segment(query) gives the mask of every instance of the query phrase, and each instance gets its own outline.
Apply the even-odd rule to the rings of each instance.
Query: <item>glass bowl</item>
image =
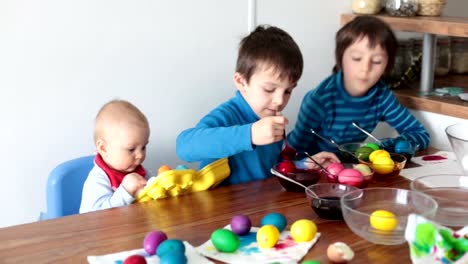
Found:
[[[359,170],[363,176],[364,180],[362,184],[358,186],[355,186],[362,188],[367,186],[368,184],[372,179],[374,174],[374,170],[369,166],[367,164],[357,163],[340,163],[343,165],[344,169],[350,169],[350,168]],[[332,183],[340,183],[338,178],[337,175],[332,174],[325,172],[322,169],[321,173],[323,177],[327,179],[327,182]],[[366,165],[366,166],[369,170],[370,171],[366,171],[366,169],[361,167],[361,165]],[[341,184],[345,184],[347,183],[343,183]]]
[[[314,163],[307,161],[283,161],[278,163],[273,166],[273,169],[279,172],[285,176],[304,185],[305,186],[309,186],[314,184],[318,182],[321,176],[320,170],[314,169],[309,169],[315,167]],[[304,188],[296,184],[282,178],[276,177],[281,185],[286,191],[295,192],[304,192]],[[295,166],[294,172],[290,172],[282,170],[281,164],[285,162],[290,162],[294,163],[294,168]]]
[[[381,147],[391,153],[395,153],[403,155],[406,157],[407,161],[411,161],[412,158],[416,153],[419,149],[419,144],[415,144],[400,138],[383,138],[385,139],[381,139],[383,146]]]
[[[373,169],[374,173],[373,178],[376,180],[383,180],[396,177],[400,174],[401,170],[405,167],[406,163],[407,160],[405,156],[400,154],[394,153],[390,153],[390,157],[394,162],[393,170],[388,168],[387,169],[388,165],[373,165],[371,162],[367,161],[359,160],[359,162],[367,165]],[[390,172],[385,172],[388,171]]]
[[[457,158],[458,163],[461,167],[464,172],[464,174],[468,174],[468,123],[464,124],[462,123],[458,123],[453,125],[448,126],[445,131],[449,140],[451,146]]]
[[[433,220],[445,226],[460,227],[468,225],[468,175],[439,174],[437,175],[432,175],[422,176],[417,178],[411,182],[411,189],[417,191],[424,193],[435,199],[438,203],[438,208]]]
[[[340,198],[345,194],[352,191],[358,190],[358,188],[352,186],[336,183],[318,183],[307,187],[306,191],[305,189],[307,199],[311,207],[317,215],[321,218],[333,220],[343,220],[343,217],[340,202]],[[315,197],[314,192],[316,195]]]
[[[437,202],[431,197],[423,193],[411,190],[392,188],[367,188],[350,192],[342,196],[340,200],[343,217],[347,225],[354,233],[368,241],[376,244],[387,245],[394,245],[401,244],[406,242],[404,235],[407,223],[408,215],[413,213],[421,215],[429,218],[435,215],[437,208]],[[386,214],[379,210],[383,210],[394,215]]]
[[[346,151],[344,151],[340,150],[339,156],[340,160],[344,163],[358,163],[358,161],[354,156],[350,155],[347,151],[355,153],[357,149],[361,147],[366,145],[368,143],[360,142],[352,142],[348,143],[345,143],[340,145],[340,148],[346,150]]]

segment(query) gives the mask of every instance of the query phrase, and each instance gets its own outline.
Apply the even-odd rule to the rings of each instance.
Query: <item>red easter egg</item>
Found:
[[[296,171],[296,167],[294,163],[295,162],[293,162],[289,160],[285,160],[287,161],[283,161],[278,164],[278,171],[282,173],[294,173]]]
[[[140,255],[131,255],[124,260],[123,264],[145,264],[147,263],[144,257]]]
[[[338,181],[343,184],[359,187],[361,186],[364,181],[364,177],[361,172],[355,169],[348,168],[350,169],[345,169],[341,171],[338,175]]]

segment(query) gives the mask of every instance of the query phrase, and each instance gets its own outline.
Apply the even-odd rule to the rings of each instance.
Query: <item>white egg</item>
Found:
[[[354,257],[354,253],[350,247],[346,244],[342,242],[335,242],[337,243],[330,244],[328,248],[327,249],[327,257],[328,257],[330,261],[337,263],[345,263],[351,261]]]

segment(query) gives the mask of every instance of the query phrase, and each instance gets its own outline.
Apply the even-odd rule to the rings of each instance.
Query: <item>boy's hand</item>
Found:
[[[251,129],[252,139],[252,144],[257,145],[265,145],[273,143],[282,140],[284,137],[285,127],[288,123],[288,119],[283,116],[268,116],[270,117],[265,117],[254,123],[253,124]]]
[[[123,179],[121,184],[122,184],[125,189],[131,196],[135,197],[138,193],[140,191],[144,188],[147,182],[145,178],[140,175],[136,173],[131,173],[126,175]]]
[[[334,153],[328,152],[323,151],[312,156],[314,160],[321,164],[323,167],[327,168],[330,164],[335,163],[340,163],[340,161],[336,155]],[[316,164],[311,161],[311,163],[307,164],[313,166],[308,169],[319,169],[319,168]],[[310,160],[308,157],[307,160]]]

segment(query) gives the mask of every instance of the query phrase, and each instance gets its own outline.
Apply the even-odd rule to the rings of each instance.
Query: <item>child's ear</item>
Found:
[[[237,88],[240,92],[244,92],[247,86],[247,83],[243,75],[238,72],[236,72],[233,77],[234,83]]]
[[[105,157],[106,153],[106,142],[102,139],[98,139],[96,142],[96,148],[98,153],[103,157]]]

